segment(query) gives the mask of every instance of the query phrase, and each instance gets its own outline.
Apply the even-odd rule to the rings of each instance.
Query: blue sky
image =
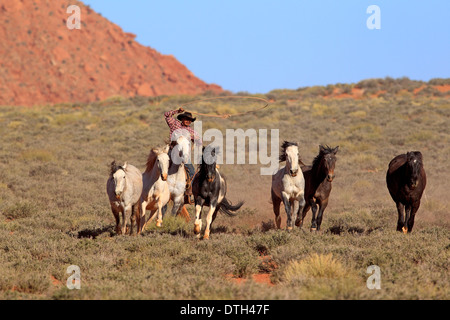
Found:
[[[208,83],[215,83],[232,92],[266,93],[274,89],[296,89],[300,87],[341,83],[354,83],[366,78],[403,77],[427,81],[433,78],[450,78],[450,0],[412,0],[325,0],[321,1],[287,0],[272,1],[264,0],[168,0],[164,1],[142,0],[84,0],[83,2],[128,32],[136,34],[139,43],[153,48],[163,54],[172,54],[198,77]],[[380,7],[381,29],[370,30],[365,23],[370,16],[366,11],[371,4]]]

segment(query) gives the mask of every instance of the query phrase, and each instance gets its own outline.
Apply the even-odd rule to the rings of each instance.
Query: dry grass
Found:
[[[143,170],[150,148],[161,143],[169,134],[162,113],[200,97],[182,96],[126,99],[119,97],[88,105],[60,105],[35,108],[0,107],[0,263],[0,299],[365,299],[450,299],[450,280],[448,276],[450,249],[449,180],[450,111],[448,98],[424,92],[420,95],[386,95],[362,100],[325,98],[316,95],[331,92],[333,88],[314,87],[309,89],[273,91],[266,96],[275,101],[264,111],[226,120],[202,117],[204,128],[233,129],[280,129],[280,140],[298,140],[302,159],[309,164],[317,154],[319,144],[340,146],[329,207],[325,211],[321,234],[310,234],[308,220],[302,230],[274,230],[273,213],[269,200],[271,177],[259,175],[259,165],[223,165],[220,170],[226,175],[229,187],[228,196],[231,201],[246,200],[244,209],[235,217],[218,216],[209,241],[197,241],[193,234],[193,224],[171,217],[165,219],[162,230],[152,225],[139,237],[114,236],[113,219],[105,191],[109,163],[114,159],[119,162],[128,161]],[[395,231],[397,212],[385,186],[385,169],[394,155],[411,150],[422,150],[428,183],[413,233],[406,236]],[[218,105],[223,112],[240,112],[260,107],[255,101],[241,101],[222,99]],[[382,289],[373,291],[366,288],[366,268],[373,263],[381,267]],[[80,266],[82,274],[82,290],[68,290],[65,286],[68,275],[65,270],[72,264]],[[248,278],[260,272],[270,272],[273,287],[247,280],[241,284],[230,281],[228,275]],[[190,107],[203,113],[217,113],[216,103],[210,102]],[[363,87],[385,88],[385,82],[359,83]]]

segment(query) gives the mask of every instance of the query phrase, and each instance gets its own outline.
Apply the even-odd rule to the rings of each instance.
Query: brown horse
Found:
[[[305,217],[311,207],[312,212],[311,231],[319,231],[321,224],[324,211],[328,204],[329,197],[332,187],[332,182],[335,176],[334,173],[336,158],[336,154],[339,148],[339,145],[333,149],[327,146],[325,147],[321,145],[319,147],[319,153],[313,161],[312,166],[304,166],[302,169],[305,181],[305,198],[306,204],[303,209],[301,219],[299,213],[295,225],[301,227]],[[317,207],[319,207],[319,210],[317,214]]]
[[[402,231],[407,234],[412,231],[415,215],[419,208],[422,195],[426,185],[426,175],[423,166],[423,158],[421,152],[416,151],[398,155],[390,161],[386,177],[387,186],[390,194],[397,206],[398,216],[397,231]]]

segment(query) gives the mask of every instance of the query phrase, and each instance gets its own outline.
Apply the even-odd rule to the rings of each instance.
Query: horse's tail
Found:
[[[243,201],[240,201],[238,204],[234,205],[227,199],[226,200],[225,196],[220,204],[220,211],[228,215],[229,216],[233,216],[237,215],[234,213],[241,208],[244,203]]]

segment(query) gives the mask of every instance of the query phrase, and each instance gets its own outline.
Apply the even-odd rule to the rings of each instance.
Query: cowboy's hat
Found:
[[[195,118],[193,118],[191,113],[189,112],[185,112],[183,113],[178,115],[177,118],[177,119],[181,121],[184,120],[188,120],[192,122],[193,122],[197,119]]]

